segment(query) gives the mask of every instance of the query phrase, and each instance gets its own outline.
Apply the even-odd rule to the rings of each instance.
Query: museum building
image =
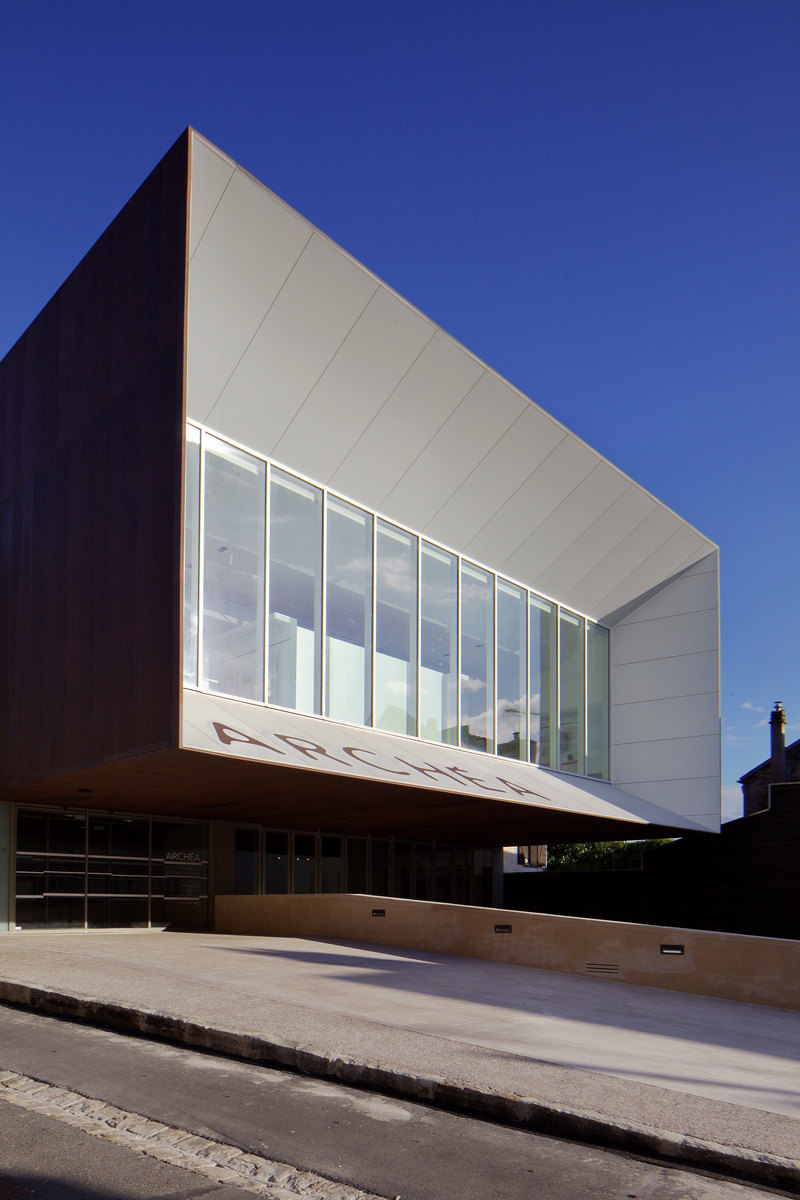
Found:
[[[179,139],[0,365],[0,701],[0,928],[207,925],[221,893],[352,892],[486,905],[501,903],[502,846],[720,829],[718,549],[435,325],[198,134],[190,129]]]

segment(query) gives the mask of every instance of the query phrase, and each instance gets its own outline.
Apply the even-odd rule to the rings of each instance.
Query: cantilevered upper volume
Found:
[[[435,325],[216,148],[190,129],[182,136],[2,363],[2,572],[0,702],[10,718],[0,737],[0,798],[26,805],[54,804],[201,819],[261,827],[476,846],[720,827],[717,547]]]
[[[190,229],[187,356],[187,416],[193,422],[432,542],[611,628],[611,780],[627,793],[668,809],[678,822],[716,827],[719,819],[718,617],[716,547],[465,349],[219,151],[194,133],[191,146]],[[539,786],[555,787],[547,775]]]

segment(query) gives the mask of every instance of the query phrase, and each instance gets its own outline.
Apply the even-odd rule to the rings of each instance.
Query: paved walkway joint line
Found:
[[[45,1084],[16,1072],[2,1071],[0,1075],[0,1098],[42,1115],[57,1119],[89,1134],[199,1175],[217,1184],[230,1184],[270,1200],[295,1200],[299,1197],[313,1197],[317,1200],[382,1200],[373,1194],[327,1179],[315,1173],[244,1152],[237,1147],[202,1138],[124,1110],[107,1103],[90,1099],[62,1088]]]

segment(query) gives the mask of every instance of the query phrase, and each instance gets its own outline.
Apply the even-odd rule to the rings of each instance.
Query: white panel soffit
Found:
[[[397,785],[422,787],[465,797],[475,797],[625,821],[692,830],[702,829],[697,823],[604,782],[568,776],[525,763],[339,723],[327,719],[183,689],[182,747],[239,759]]]
[[[187,411],[193,420],[396,520],[597,619],[626,606],[716,547],[458,343],[241,168],[195,133],[192,137],[191,240],[194,248],[189,267]]]

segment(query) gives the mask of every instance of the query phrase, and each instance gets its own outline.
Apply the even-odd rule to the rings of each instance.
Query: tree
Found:
[[[663,838],[632,841],[586,842],[548,845],[548,870],[565,872],[570,871],[586,871],[640,869],[642,865],[642,856],[644,852],[669,843],[674,839]]]

